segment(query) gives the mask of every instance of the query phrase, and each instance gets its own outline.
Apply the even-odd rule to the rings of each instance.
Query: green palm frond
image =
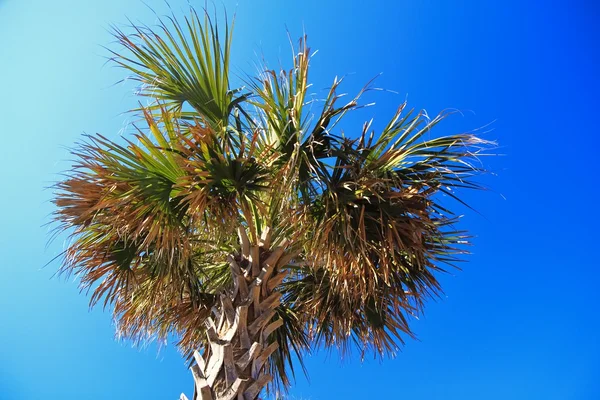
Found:
[[[306,38],[300,41],[298,52],[293,59],[293,68],[288,71],[265,70],[260,77],[247,83],[256,95],[256,99],[248,101],[257,108],[261,119],[265,144],[278,150],[283,154],[289,157],[297,144],[306,133],[306,117],[303,112],[308,86],[307,82],[310,51],[306,44]]]
[[[183,186],[198,188],[205,188],[207,193],[211,193],[221,199],[226,199],[232,197],[248,197],[252,200],[259,199],[253,194],[266,188],[267,176],[269,172],[265,165],[269,162],[265,155],[256,152],[254,147],[255,141],[250,142],[244,141],[235,148],[228,147],[222,143],[217,134],[211,129],[196,125],[189,128],[189,135],[182,137],[182,145],[179,149],[187,161],[188,177],[193,177],[194,181],[182,182]]]
[[[205,11],[203,19],[192,9],[189,16],[181,22],[173,16],[168,18],[168,23],[159,18],[159,26],[154,28],[132,24],[135,34],[127,34],[118,28],[114,28],[115,36],[124,49],[123,53],[112,52],[114,56],[112,60],[133,74],[131,78],[140,83],[139,95],[162,102],[170,109],[181,111],[184,104],[188,104],[208,121],[218,131],[227,127],[233,107],[246,98],[239,90],[230,90],[229,72],[230,52],[233,25],[225,24],[225,31],[220,38],[218,23],[213,23]],[[158,105],[149,107],[154,110]]]

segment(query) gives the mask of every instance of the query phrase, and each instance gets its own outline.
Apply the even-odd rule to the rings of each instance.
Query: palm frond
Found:
[[[401,115],[403,105],[378,138],[364,130],[362,136],[356,140],[342,139],[335,153],[336,161],[325,189],[314,198],[311,211],[313,235],[306,250],[307,260],[313,266],[296,285],[309,287],[295,294],[304,293],[298,303],[312,304],[306,315],[322,315],[313,320],[317,337],[323,338],[328,345],[335,343],[345,346],[347,339],[353,337],[361,347],[369,346],[383,354],[395,348],[393,335],[398,339],[401,333],[412,335],[407,322],[406,313],[415,315],[420,312],[426,298],[437,294],[442,290],[435,273],[442,271],[443,264],[454,264],[465,251],[464,246],[468,241],[467,235],[452,228],[457,219],[438,203],[440,193],[449,193],[456,188],[478,188],[471,178],[482,171],[472,163],[481,149],[491,144],[470,134],[463,134],[423,139],[435,125],[445,118],[445,113],[429,121],[424,113]],[[376,329],[372,315],[380,318],[385,329]]]
[[[120,145],[100,135],[90,136],[73,153],[79,160],[66,179],[56,185],[56,219],[61,229],[69,229],[73,240],[66,252],[61,272],[80,274],[82,290],[93,290],[91,301],[92,305],[103,299],[105,305],[112,304],[124,330],[138,333],[154,324],[151,310],[182,306],[175,299],[198,305],[203,301],[205,294],[215,293],[227,281],[218,281],[206,266],[214,265],[212,258],[199,264],[197,248],[199,243],[203,243],[204,259],[209,253],[224,258],[232,246],[226,247],[235,234],[230,228],[206,222],[220,217],[208,209],[196,210],[200,216],[189,214],[192,206],[188,199],[191,188],[181,183],[189,181],[188,175],[190,162],[180,150],[186,144],[185,134],[168,109],[162,107],[160,120],[156,120],[149,110],[143,109],[149,137],[140,127],[136,136],[138,142],[126,141],[127,146]],[[141,325],[136,319],[147,320]]]
[[[288,71],[265,70],[258,79],[248,81],[248,84],[256,95],[256,99],[252,99],[247,102],[253,105],[259,110],[259,118],[261,118],[265,145],[273,147],[289,157],[297,144],[305,134],[306,122],[303,110],[308,86],[307,82],[310,51],[306,44],[306,37],[300,41],[300,47],[293,59],[293,68]]]
[[[203,19],[192,9],[189,16],[181,23],[175,16],[167,17],[168,22],[160,19],[157,28],[132,24],[134,34],[127,34],[115,27],[114,34],[124,50],[121,54],[111,50],[113,61],[133,74],[130,78],[140,83],[139,95],[161,102],[172,110],[181,111],[184,104],[188,104],[218,131],[226,129],[234,105],[246,98],[237,90],[230,90],[229,67],[233,24],[229,25],[226,20],[224,35],[220,39],[218,23],[212,21],[205,11]],[[153,110],[160,107],[156,104],[148,108]]]

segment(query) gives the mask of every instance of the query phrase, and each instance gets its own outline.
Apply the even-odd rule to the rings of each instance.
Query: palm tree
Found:
[[[140,117],[135,138],[120,144],[98,134],[87,136],[74,149],[75,165],[57,185],[54,199],[59,229],[67,230],[73,238],[64,253],[60,271],[79,275],[83,289],[92,291],[90,303],[113,307],[119,335],[141,341],[176,335],[179,348],[188,355],[195,384],[193,399],[256,399],[263,390],[285,389],[293,376],[293,360],[316,346],[330,346],[380,354],[393,353],[406,337],[412,337],[408,319],[421,311],[426,299],[441,292],[436,274],[460,259],[468,239],[465,233],[454,228],[457,218],[440,203],[440,194],[461,201],[454,192],[458,188],[480,188],[471,178],[483,171],[472,163],[489,143],[469,133],[433,137],[431,130],[451,113],[443,113],[432,119],[401,104],[386,126],[376,134],[367,122],[353,137],[343,136],[338,125],[348,113],[360,108],[359,95],[341,106],[337,90],[342,80],[335,79],[316,117],[307,114],[307,82],[310,54],[305,37],[300,40],[290,71],[264,71],[241,87],[232,89],[229,66],[231,31],[192,11],[184,20],[169,18],[155,29],[134,25],[131,35],[115,29],[115,34],[123,49],[111,58],[140,83],[138,94],[148,100],[134,112]]]

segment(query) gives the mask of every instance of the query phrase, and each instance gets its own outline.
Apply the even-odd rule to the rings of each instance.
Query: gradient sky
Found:
[[[313,89],[318,96],[336,75],[347,75],[346,90],[352,94],[373,76],[383,72],[376,85],[399,92],[368,96],[379,103],[358,116],[382,123],[407,96],[411,105],[435,113],[448,106],[466,111],[440,128],[439,133],[474,128],[495,121],[485,138],[499,140],[502,156],[484,161],[497,175],[482,179],[493,191],[464,194],[482,215],[467,211],[462,225],[476,234],[474,253],[461,272],[441,277],[447,297],[429,304],[424,317],[412,324],[420,340],[408,342],[396,359],[360,361],[357,354],[340,362],[338,352],[321,352],[307,358],[310,381],[300,375],[290,393],[290,399],[334,399],[489,400],[498,399],[591,400],[600,398],[600,271],[596,253],[599,144],[597,118],[600,104],[599,9],[592,1],[453,1],[401,0],[384,2],[241,0],[222,2],[230,12],[237,11],[233,63],[236,72],[254,72],[257,54],[263,54],[271,67],[290,66],[286,26],[294,38],[307,31],[311,48],[319,50],[312,63]],[[69,165],[67,148],[85,132],[117,138],[128,117],[120,113],[136,104],[129,85],[112,85],[123,77],[123,71],[105,65],[103,45],[112,46],[108,25],[126,23],[126,16],[152,25],[155,15],[139,0],[0,0],[0,164],[2,168],[0,217],[0,400],[177,399],[181,390],[191,395],[193,382],[177,351],[171,345],[158,352],[155,345],[140,350],[114,339],[109,311],[88,310],[86,296],[79,295],[76,281],[52,277],[59,264],[44,265],[63,248],[63,240],[47,244],[51,191],[47,189]],[[163,2],[146,0],[161,15],[168,10]],[[176,14],[187,7],[185,1],[171,1]]]

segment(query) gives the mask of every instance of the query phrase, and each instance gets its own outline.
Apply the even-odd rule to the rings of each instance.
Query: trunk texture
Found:
[[[198,352],[194,353],[196,364],[191,367],[195,383],[194,400],[255,400],[273,377],[265,372],[265,365],[270,355],[278,348],[277,341],[268,342],[269,335],[281,326],[283,322],[275,318],[276,310],[280,303],[280,293],[274,290],[285,277],[285,272],[275,273],[278,265],[289,261],[289,256],[285,255],[282,247],[269,249],[268,234],[264,235],[259,245],[251,245],[244,229],[240,227],[239,232],[242,247],[239,255],[228,257],[234,284],[232,290],[221,293],[219,307],[213,308],[212,316],[207,323],[207,344],[202,355]],[[183,393],[180,400],[189,400]]]

